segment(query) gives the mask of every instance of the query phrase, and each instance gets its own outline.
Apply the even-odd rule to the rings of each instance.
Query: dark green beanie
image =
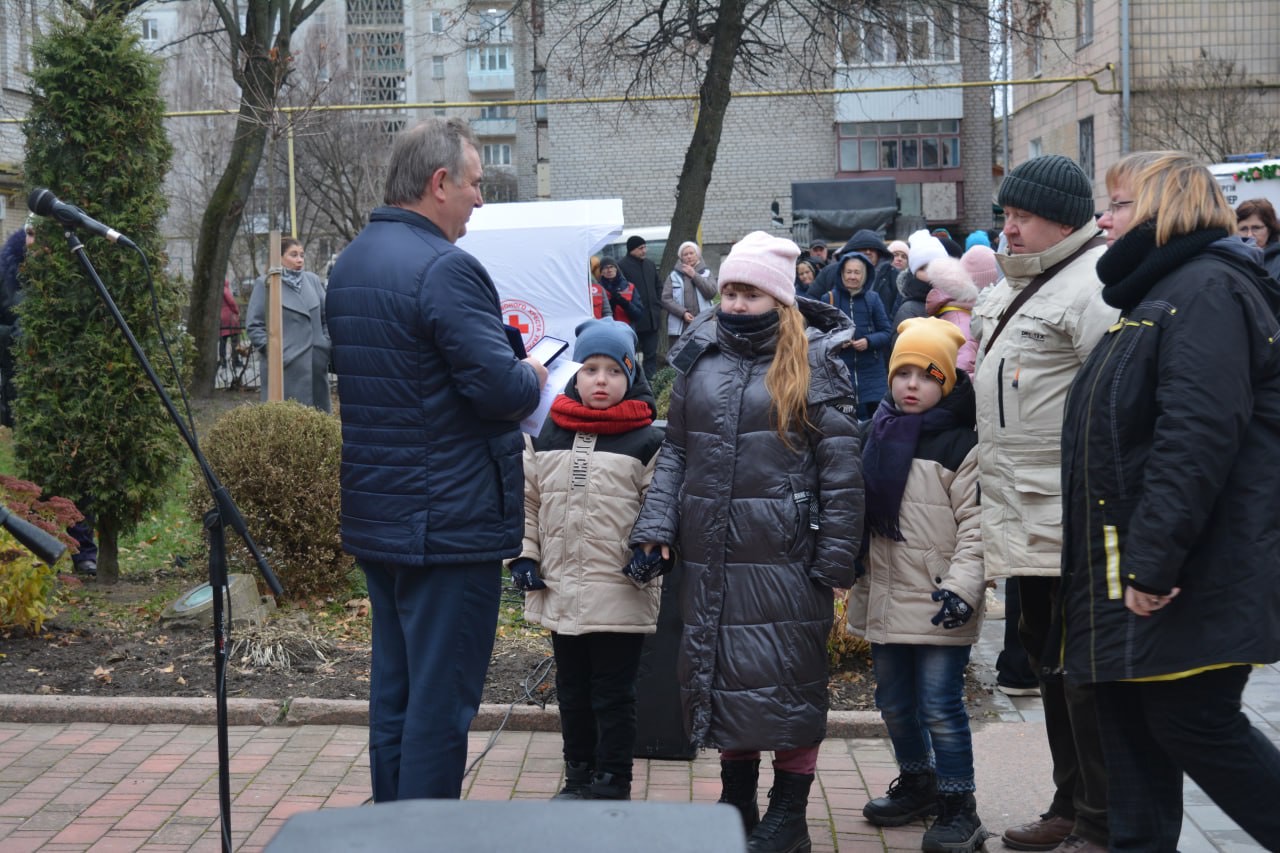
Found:
[[[1017,166],[1002,181],[997,198],[1001,207],[1013,207],[1028,211],[1053,222],[1068,225],[1078,230],[1091,220],[1094,214],[1094,204],[1092,184],[1080,166],[1070,159],[1061,155],[1046,155],[1032,159]]]

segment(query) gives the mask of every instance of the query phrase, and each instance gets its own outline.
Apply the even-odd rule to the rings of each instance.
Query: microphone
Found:
[[[28,208],[34,214],[55,219],[69,228],[80,227],[114,242],[137,250],[137,246],[131,240],[112,228],[92,218],[80,208],[60,201],[48,188],[35,188],[28,197]]]

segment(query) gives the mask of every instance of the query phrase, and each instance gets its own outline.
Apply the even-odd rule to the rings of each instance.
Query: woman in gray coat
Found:
[[[325,412],[331,412],[328,367],[331,346],[325,319],[325,288],[318,276],[303,269],[304,253],[300,242],[292,237],[281,240],[282,260],[281,288],[282,324],[283,399],[292,399]],[[267,288],[264,277],[256,280],[249,305],[246,332],[259,355],[261,399],[268,400],[267,369]]]
[[[632,544],[647,549],[679,547],[685,570],[681,596],[683,631],[678,667],[686,724],[695,743],[721,749],[723,791],[720,799],[740,809],[752,852],[810,850],[804,810],[826,721],[828,678],[826,640],[833,621],[833,588],[850,586],[862,528],[862,479],[851,384],[838,352],[853,332],[850,320],[829,305],[796,298],[793,283],[798,248],[791,242],[756,231],[734,246],[721,269],[721,306],[695,320],[668,358],[676,370],[667,432],[651,487],[631,536]],[[775,750],[774,780],[768,813],[760,820],[756,800],[760,750]]]

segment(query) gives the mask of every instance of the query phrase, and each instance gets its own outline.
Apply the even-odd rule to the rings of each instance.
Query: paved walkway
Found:
[[[3,853],[97,851],[218,851],[216,731],[209,725],[92,723],[0,723],[0,849]],[[261,851],[287,818],[301,811],[359,805],[369,794],[366,731],[362,726],[313,724],[298,726],[235,726],[230,729],[233,839],[238,850]],[[880,831],[861,820],[860,809],[869,797],[880,794],[897,773],[888,744],[884,738],[832,738],[823,744],[808,815],[817,853],[918,850],[924,824]],[[974,730],[979,810],[988,829],[996,832],[1034,816],[1050,799],[1049,761],[1038,698],[1010,700],[997,692]],[[476,800],[547,799],[560,785],[561,765],[558,733],[506,731],[498,735],[466,782],[465,798]],[[693,762],[637,761],[634,798],[665,802],[711,802],[719,795],[718,762],[706,753]],[[1181,851],[1188,853],[1261,849],[1189,784]],[[1256,670],[1246,694],[1248,713],[1271,738],[1280,743],[1280,667]],[[1000,623],[990,623],[974,655],[979,675],[993,682],[992,663],[998,650]],[[486,731],[471,735],[471,755],[479,756],[491,737]],[[987,849],[1004,850],[997,839]]]

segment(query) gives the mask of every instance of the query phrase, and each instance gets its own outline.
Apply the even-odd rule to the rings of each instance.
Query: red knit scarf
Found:
[[[636,399],[626,400],[606,409],[593,409],[562,394],[554,399],[549,415],[557,425],[567,430],[597,434],[619,434],[650,425],[654,419],[653,411],[647,403]]]

